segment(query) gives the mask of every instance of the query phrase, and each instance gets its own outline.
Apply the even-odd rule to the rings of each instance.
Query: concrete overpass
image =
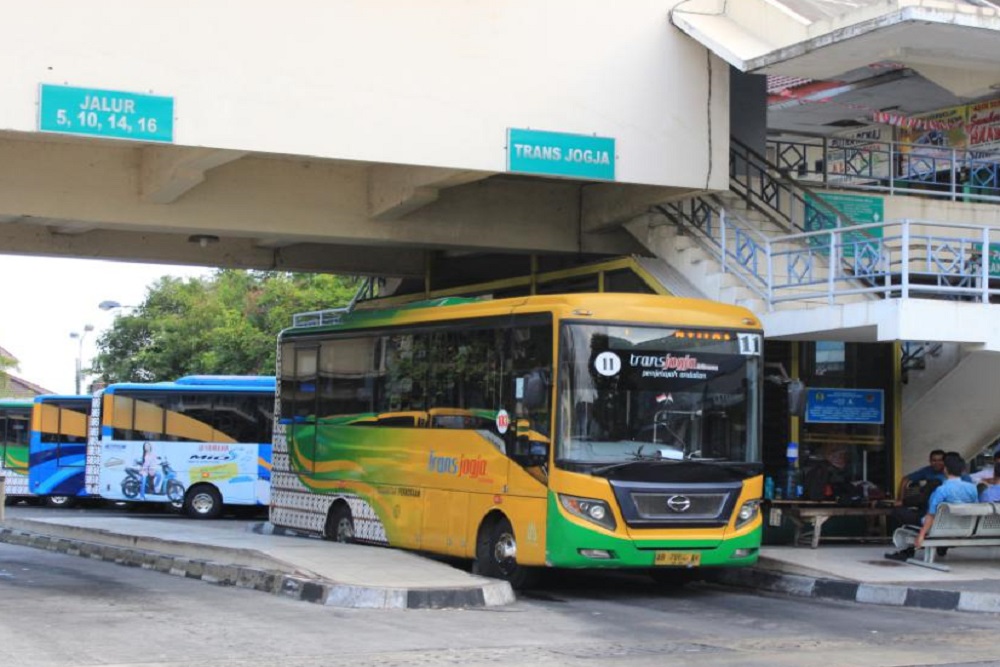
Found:
[[[8,7],[0,61],[8,63],[0,85],[0,252],[118,259],[266,269],[421,275],[432,253],[484,252],[613,255],[641,250],[616,224],[643,212],[650,204],[727,185],[729,67],[668,23],[672,0],[632,3],[617,7],[609,22],[606,3],[595,0],[548,0],[543,9],[529,0],[507,2],[502,11],[472,2],[410,3],[393,0],[342,0],[335,3],[250,1],[239,3],[152,0],[139,7],[125,0],[96,0],[86,5],[46,0]],[[611,139],[610,177],[520,164],[508,139],[510,131],[554,133],[558,140]],[[118,123],[146,121],[122,112],[138,93],[170,101],[159,136],[108,132]]]

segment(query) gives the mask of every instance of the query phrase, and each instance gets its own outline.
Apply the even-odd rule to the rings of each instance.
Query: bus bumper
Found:
[[[546,562],[549,566],[567,568],[656,568],[654,561],[657,551],[666,551],[699,554],[699,567],[739,567],[753,565],[758,560],[762,534],[760,519],[754,529],[707,547],[703,541],[683,540],[634,540],[606,534],[596,528],[592,530],[566,520],[552,503],[550,495],[549,517],[546,540]]]

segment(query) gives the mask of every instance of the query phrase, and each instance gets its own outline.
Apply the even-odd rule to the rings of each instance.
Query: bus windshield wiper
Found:
[[[641,458],[637,458],[633,460],[610,464],[595,468],[590,471],[593,474],[600,475],[609,471],[632,465],[639,463],[654,464],[666,464],[675,465],[683,462],[679,460],[655,458],[651,455]]]

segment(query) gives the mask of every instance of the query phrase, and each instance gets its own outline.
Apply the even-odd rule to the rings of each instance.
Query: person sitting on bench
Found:
[[[963,480],[962,476],[965,469],[965,461],[956,453],[949,453],[944,458],[944,466],[947,479],[931,495],[926,514],[919,529],[915,526],[904,526],[898,529],[893,538],[899,551],[886,553],[885,557],[892,560],[905,561],[913,557],[917,549],[921,548],[925,536],[932,526],[938,506],[942,503],[956,504],[967,503],[975,503],[979,500],[977,488],[974,484]],[[904,546],[913,537],[912,546]]]

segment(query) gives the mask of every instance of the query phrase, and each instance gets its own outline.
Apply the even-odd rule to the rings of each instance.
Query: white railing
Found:
[[[987,303],[1000,299],[1000,229],[970,224],[922,220],[900,220],[768,237],[753,228],[753,224],[737,215],[728,214],[722,206],[702,199],[693,211],[678,206],[660,208],[692,236],[719,261],[722,271],[738,275],[746,286],[772,310],[777,303],[798,301],[821,301],[832,305],[847,296],[874,299],[902,298],[946,299]]]

